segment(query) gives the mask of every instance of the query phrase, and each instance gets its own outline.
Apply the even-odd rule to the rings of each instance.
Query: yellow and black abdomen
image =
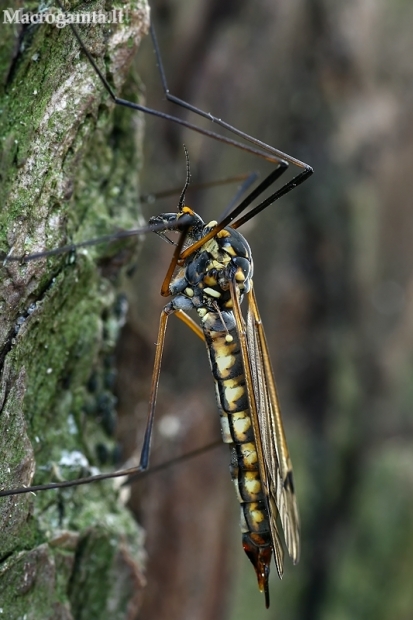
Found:
[[[229,445],[231,454],[230,472],[241,507],[241,526],[244,548],[255,566],[255,562],[250,553],[254,556],[263,552],[263,548],[268,547],[268,555],[270,561],[272,545],[270,528],[259,471],[257,452],[248,401],[246,384],[238,336],[235,328],[225,330],[222,320],[215,312],[209,311],[202,321],[212,371],[215,381],[217,399],[220,412],[221,429],[223,441]]]

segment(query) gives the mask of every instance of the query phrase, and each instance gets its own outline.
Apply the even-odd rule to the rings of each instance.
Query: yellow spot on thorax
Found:
[[[211,286],[216,286],[217,284],[217,279],[209,275],[206,275],[203,279],[203,281],[206,285]]]
[[[221,297],[221,293],[209,287],[207,287],[204,289],[204,293],[212,297],[217,298]]]
[[[182,207],[181,213],[183,214],[194,215],[194,211],[188,206],[186,205]]]
[[[232,246],[233,245],[228,244],[226,245],[225,246],[225,252],[230,255],[234,257],[238,255]]]
[[[235,280],[238,282],[242,282],[245,281],[245,275],[241,268],[239,267],[236,272],[235,276]]]

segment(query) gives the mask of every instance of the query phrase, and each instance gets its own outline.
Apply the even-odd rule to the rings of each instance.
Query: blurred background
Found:
[[[196,620],[260,618],[290,620],[409,619],[413,617],[413,478],[411,390],[413,324],[412,232],[413,156],[413,3],[407,2],[269,0],[151,0],[152,20],[156,27],[171,92],[313,166],[316,173],[307,182],[250,222],[242,231],[250,243],[255,259],[255,286],[272,357],[294,469],[302,524],[302,557],[294,568],[286,557],[285,577],[280,583],[272,567],[271,608],[266,612],[253,569],[242,549],[238,520],[239,507],[230,480],[226,446],[143,479],[135,486],[131,504],[147,532],[148,584],[140,619]],[[172,316],[168,330],[151,463],[162,463],[220,437],[213,384],[203,343]],[[155,237],[147,240],[129,287],[130,315],[118,353],[120,414],[119,435],[129,455],[144,426],[159,314],[164,302],[158,294],[172,248]],[[142,175],[142,193],[182,187],[185,179],[184,142],[189,150],[193,184],[257,170],[263,175],[270,169],[260,160],[156,119],[145,119],[145,165]],[[137,59],[147,105],[186,117],[185,111],[165,105],[149,37]],[[208,221],[218,217],[237,189],[230,186],[187,193],[187,202]],[[145,216],[175,209],[178,196],[147,206]]]

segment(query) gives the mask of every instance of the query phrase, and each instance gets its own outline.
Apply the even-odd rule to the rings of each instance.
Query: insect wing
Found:
[[[271,534],[276,565],[278,573],[281,579],[283,572],[283,565],[284,553],[276,521],[277,513],[277,508],[270,494],[271,488],[271,481],[268,475],[268,468],[265,461],[261,436],[259,417],[258,410],[259,402],[257,399],[258,386],[255,379],[256,373],[253,373],[251,368],[256,362],[256,356],[257,348],[250,352],[250,347],[247,339],[245,322],[241,312],[239,301],[239,293],[234,283],[230,283],[230,289],[234,315],[239,338],[244,370],[245,380],[247,391],[249,408],[253,429],[259,469],[260,479],[266,502],[267,510],[271,524]]]
[[[272,532],[278,535],[276,520],[279,513],[287,549],[294,563],[298,563],[300,552],[300,530],[298,510],[294,489],[292,467],[283,426],[266,338],[253,289],[247,295],[248,305],[246,337],[247,339],[250,365],[263,456],[263,466],[268,493],[267,497],[270,521]]]
[[[239,336],[252,423],[254,432],[261,482],[266,502],[277,569],[279,576],[283,576],[283,561],[284,553],[277,524],[278,515],[283,529],[287,549],[295,564],[299,558],[299,518],[292,480],[292,470],[281,417],[267,344],[255,296],[252,290],[247,294],[248,306],[247,325],[243,318],[235,285],[231,284],[230,288],[234,314]]]

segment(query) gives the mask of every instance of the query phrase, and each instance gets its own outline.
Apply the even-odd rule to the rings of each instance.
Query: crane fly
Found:
[[[0,491],[0,497],[55,488],[63,488],[114,477],[127,476],[131,479],[148,469],[151,439],[161,364],[168,317],[173,313],[205,342],[215,385],[223,441],[230,446],[230,471],[241,507],[242,545],[255,570],[259,588],[265,595],[265,604],[269,606],[268,581],[272,556],[280,578],[283,574],[284,554],[280,533],[281,525],[286,548],[294,563],[299,560],[300,546],[299,518],[294,489],[292,468],[283,427],[270,357],[253,285],[253,261],[248,241],[237,231],[240,227],[307,179],[312,173],[312,167],[270,146],[169,93],[154,28],[150,28],[165,95],[168,100],[219,125],[244,141],[239,141],[205,129],[179,118],[118,97],[85,44],[77,28],[70,24],[73,33],[104,87],[115,104],[158,117],[262,158],[274,165],[273,171],[219,220],[207,223],[184,201],[189,182],[189,164],[187,155],[187,177],[176,212],[151,217],[147,226],[117,234],[26,256],[3,255],[4,262],[17,261],[25,262],[118,238],[154,232],[176,246],[161,288],[161,296],[172,297],[161,312],[149,404],[148,419],[138,466],[114,472],[85,477],[81,479]],[[291,165],[299,169],[298,173],[274,192],[271,188]],[[244,298],[247,306],[246,319],[240,309]],[[188,315],[189,310],[198,314],[199,324]],[[170,239],[171,232],[179,235],[176,242]],[[261,199],[267,189],[271,195]]]

